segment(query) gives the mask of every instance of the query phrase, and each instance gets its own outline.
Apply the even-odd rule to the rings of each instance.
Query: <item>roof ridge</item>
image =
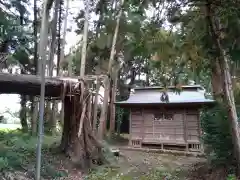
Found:
[[[143,90],[158,89],[164,89],[164,87],[162,86],[149,86],[147,87],[136,87],[132,89],[137,90]],[[199,89],[197,88],[204,90],[204,87],[200,85],[184,85],[182,86],[181,87],[181,88],[186,89]],[[169,86],[166,88],[170,89],[174,89],[177,87],[175,86]]]

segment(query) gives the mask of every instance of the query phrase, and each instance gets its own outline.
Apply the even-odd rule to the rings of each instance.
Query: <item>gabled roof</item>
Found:
[[[162,91],[163,87],[144,87],[139,88],[139,87],[134,89],[128,100],[124,101],[116,102],[116,104],[123,105],[145,104],[175,104],[198,103],[202,104],[215,102],[214,101],[214,100],[206,98],[205,96],[205,92],[203,87],[199,85],[194,85],[192,86],[182,86],[182,91],[179,93],[175,92],[174,89],[176,87],[168,87],[168,89],[167,93],[169,97],[169,102],[161,102],[160,98],[162,94],[161,89]]]

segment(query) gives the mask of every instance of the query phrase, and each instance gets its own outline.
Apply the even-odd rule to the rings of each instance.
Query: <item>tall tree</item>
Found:
[[[87,44],[88,34],[89,14],[89,0],[86,0],[85,3],[85,18],[84,25],[83,40],[82,49],[81,54],[82,52],[81,61],[80,72],[80,76],[84,76],[85,74],[86,63],[87,49]]]
[[[114,59],[116,52],[116,45],[117,39],[120,23],[120,21],[122,17],[122,13],[123,9],[122,9],[124,4],[124,0],[121,0],[120,3],[120,8],[118,16],[117,15],[116,25],[113,38],[112,47],[111,49],[109,62],[108,71],[109,77],[111,78],[110,85],[111,90],[110,97],[110,133],[113,133],[115,130],[115,107],[116,91],[117,90],[116,88],[118,73],[119,70],[115,68],[113,68],[114,63]],[[115,70],[116,70],[117,71],[113,72]]]
[[[25,95],[21,95],[21,103],[20,101],[21,106],[20,115],[20,119],[22,127],[22,129],[25,133],[26,132],[28,131],[27,114],[27,96]],[[24,24],[24,20],[25,8],[23,8],[22,2],[23,1],[19,0],[16,7],[19,12],[20,25],[23,29]],[[21,74],[25,74],[26,72],[26,70],[22,68],[26,68],[24,67],[22,67],[21,70]]]
[[[40,177],[41,169],[41,151],[43,136],[43,129],[44,113],[44,109],[45,89],[45,81],[46,61],[46,49],[48,41],[48,30],[49,24],[48,20],[49,18],[50,10],[53,4],[53,0],[46,0],[44,3],[43,11],[42,15],[41,26],[40,36],[39,51],[39,61],[41,61],[40,73],[41,75],[41,84],[40,103],[39,116],[38,135],[37,153],[37,157],[36,176],[36,180],[40,180],[41,176]]]
[[[34,13],[33,28],[34,47],[34,60],[35,74],[37,75],[39,71],[37,70],[40,68],[38,64],[38,36],[37,38],[38,30],[38,22],[37,11],[38,11],[37,4],[37,0],[34,0],[34,5],[33,9]],[[37,127],[38,111],[38,98],[34,97],[32,99],[31,110],[32,108],[31,115],[31,129],[32,135],[36,135],[37,131]]]
[[[49,76],[51,77],[53,76],[54,62],[54,58],[56,47],[56,42],[57,30],[57,26],[59,10],[60,0],[55,0],[55,4],[53,16],[51,31],[51,40],[49,56]],[[57,103],[55,100],[52,104],[51,116],[50,114],[49,118],[51,118],[47,121],[49,121],[50,129],[49,129],[51,133],[54,133],[56,130],[56,115],[55,117],[56,111]]]
[[[207,0],[206,3],[206,13],[207,21],[209,26],[209,30],[211,34],[216,50],[221,71],[223,75],[222,77],[223,81],[222,86],[223,84],[224,98],[224,102],[226,103],[226,107],[228,110],[228,118],[231,126],[233,142],[235,150],[235,155],[237,160],[238,170],[239,175],[240,173],[240,136],[239,131],[238,118],[236,110],[235,101],[233,92],[232,79],[230,72],[229,64],[230,62],[229,56],[226,52],[223,45],[221,44],[224,42],[223,29],[223,21],[221,18],[221,9],[220,7],[215,5],[211,2]]]
[[[67,24],[69,8],[69,1],[71,0],[67,0],[66,5],[65,11],[66,10],[64,18],[64,24],[63,33],[63,37],[62,41],[60,41],[61,37],[60,39],[61,29],[61,15],[62,11],[61,9],[61,5],[60,3],[59,16],[59,35],[58,50],[59,50],[58,54],[57,71],[57,75],[59,75],[60,71],[60,62],[63,62],[65,54],[64,49],[65,51],[66,36],[67,28]],[[62,106],[60,112],[60,121],[63,125],[64,119],[64,100],[62,100]]]

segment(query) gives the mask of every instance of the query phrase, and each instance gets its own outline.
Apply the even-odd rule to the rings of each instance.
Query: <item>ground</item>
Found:
[[[151,153],[135,151],[120,150],[120,157],[115,157],[108,151],[105,153],[109,160],[110,164],[101,166],[97,166],[88,172],[77,169],[68,159],[59,153],[58,148],[59,136],[53,136],[51,137],[45,136],[43,144],[42,179],[47,179],[51,180],[54,179],[59,180],[63,179],[68,180],[105,180],[109,179],[120,180],[132,180],[137,179],[142,180],[169,179],[173,180],[180,179],[187,179],[190,170],[195,163],[205,161],[203,158],[180,156],[176,156],[168,154]],[[0,132],[0,180],[15,180],[28,180],[33,179],[35,173],[36,155],[35,156],[36,148],[36,137],[32,137],[28,134],[24,134],[19,131],[10,131]],[[113,146],[106,142],[106,150],[108,146],[111,148]],[[114,144],[115,148],[116,144]]]
[[[188,171],[195,163],[199,162],[203,162],[206,160],[203,158],[191,157],[181,156],[177,156],[168,154],[150,153],[137,151],[121,150],[121,155],[116,161],[115,165],[112,166],[112,168],[99,169],[94,173],[91,174],[88,179],[91,180],[100,179],[98,180],[109,179],[130,180],[134,179],[149,180],[160,179],[158,178],[175,180],[179,179],[187,179]],[[102,178],[101,178],[95,174],[102,174]]]

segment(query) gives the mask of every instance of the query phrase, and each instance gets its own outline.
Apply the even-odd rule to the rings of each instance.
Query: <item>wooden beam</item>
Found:
[[[40,95],[40,91],[41,79],[39,76],[33,75],[25,75],[2,73],[0,73],[0,94],[16,94],[29,95],[33,95],[35,96]],[[73,86],[80,80],[91,81],[96,79],[96,77],[99,77],[99,79],[103,79],[106,75],[95,76],[97,75],[88,75],[90,76],[78,77],[71,78],[65,77],[46,77],[45,94],[46,97],[61,97],[62,91],[63,93],[64,84],[66,84],[69,86]],[[69,88],[66,92],[67,93],[69,92]]]
[[[30,75],[20,75],[14,74],[0,73],[0,93],[5,94],[14,94],[33,95],[40,95],[40,90],[41,80],[40,76]],[[63,85],[63,81],[55,78],[46,78],[46,86],[45,84],[46,90],[46,96],[56,97],[60,96],[62,87]]]

